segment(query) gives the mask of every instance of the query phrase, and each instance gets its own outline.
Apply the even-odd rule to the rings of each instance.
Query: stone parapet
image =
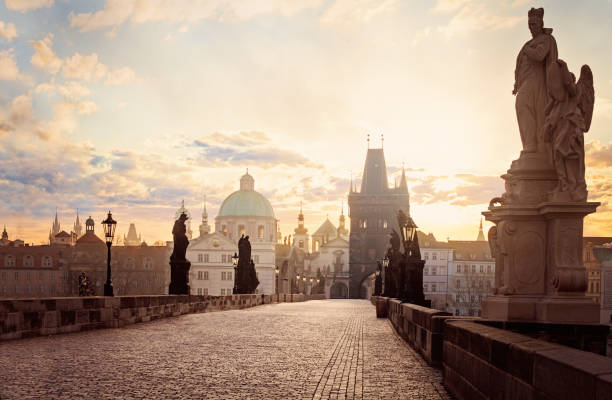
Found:
[[[283,294],[266,295],[258,294],[245,295],[215,296],[169,295],[99,297],[80,297],[0,300],[0,341],[105,328],[117,328],[136,323],[193,313],[242,309],[267,304],[285,302],[298,302],[324,299],[325,295]]]
[[[500,398],[549,399],[583,399],[587,400],[608,399],[612,388],[612,359],[600,355],[574,349],[554,343],[534,339],[528,336],[469,321],[447,320],[444,329],[443,356],[444,384],[458,399],[496,399]]]

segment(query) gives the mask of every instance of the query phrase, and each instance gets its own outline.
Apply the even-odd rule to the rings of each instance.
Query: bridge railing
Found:
[[[475,317],[457,317],[444,312],[398,301],[394,299],[379,297],[372,300],[374,304],[384,305],[387,316],[398,333],[430,364],[443,370],[445,387],[458,399],[531,398],[554,399],[604,399],[612,393],[612,359],[596,353],[604,354],[609,328],[605,326],[569,326],[576,337],[576,346],[591,351],[585,351],[549,341],[536,339],[536,337],[547,337],[557,340],[550,332],[561,327],[549,327],[507,324],[501,329],[502,323],[491,322]],[[549,329],[543,336],[541,329]]]
[[[185,314],[248,308],[263,304],[324,299],[324,295],[284,294],[267,295],[259,294],[245,295],[214,296],[168,295],[123,296],[111,297],[82,297],[19,299],[0,300],[0,341],[105,328],[118,328],[126,325]]]

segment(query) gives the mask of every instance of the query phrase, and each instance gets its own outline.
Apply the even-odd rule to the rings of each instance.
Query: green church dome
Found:
[[[240,190],[234,192],[227,197],[222,204],[217,217],[253,216],[275,218],[272,206],[268,200],[262,195],[254,190],[254,180],[248,173],[241,178]]]

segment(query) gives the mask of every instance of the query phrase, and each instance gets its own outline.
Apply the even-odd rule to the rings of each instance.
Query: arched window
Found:
[[[15,258],[13,255],[9,255],[5,257],[5,267],[15,267]]]
[[[34,265],[34,260],[33,256],[29,255],[26,255],[23,260],[23,266],[26,267],[33,267]]]
[[[259,224],[257,234],[257,238],[263,240],[264,238],[264,226]]]
[[[44,256],[42,259],[41,263],[42,267],[52,267],[52,261],[53,263],[52,257],[48,256]]]

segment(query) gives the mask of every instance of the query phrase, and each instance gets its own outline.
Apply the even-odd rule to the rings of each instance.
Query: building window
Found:
[[[6,271],[3,271],[1,274],[1,278],[2,280],[6,280],[7,279],[7,275]]]
[[[429,290],[428,284],[424,284],[424,292],[428,292]]]
[[[424,269],[424,275],[429,275],[429,269],[430,268],[426,267]]]
[[[239,237],[243,235],[245,235],[245,225],[241,225],[243,224],[239,225],[238,226],[238,235]]]
[[[232,280],[232,272],[222,272],[221,275],[221,280]]]
[[[388,224],[387,220],[384,220],[383,223],[383,228],[386,229],[388,228]]]
[[[298,247],[301,249],[305,248],[304,247],[304,241],[302,240],[301,239],[298,243]]]
[[[227,226],[225,225],[221,225],[221,231],[223,235],[227,236]]]
[[[44,256],[42,260],[42,267],[52,267],[52,258],[49,256]]]
[[[30,293],[30,289],[31,291],[30,286],[28,283],[26,286],[26,293]]]
[[[458,264],[457,267],[457,273],[461,273],[461,265]]]
[[[208,295],[208,288],[202,288],[203,295]]]
[[[257,264],[259,263],[259,255],[254,255],[254,263]]]
[[[2,286],[2,293],[5,294],[6,294],[7,290],[6,291],[6,286]]]
[[[481,279],[478,284],[479,288],[482,289],[483,287],[483,282]]]
[[[456,281],[456,287],[459,288],[461,287],[461,282],[458,278]]]
[[[44,286],[42,285],[40,285],[39,288],[40,293],[44,293]]]
[[[38,275],[38,279],[41,280],[43,280],[43,272],[41,271],[39,271]]]
[[[227,256],[226,254],[222,254],[221,262],[224,263],[228,262],[227,261]]]
[[[425,255],[425,260],[429,260],[429,253],[426,252]]]
[[[437,290],[437,284],[432,284],[431,289],[432,292],[436,292]]]
[[[470,302],[474,303],[475,301],[475,297],[474,295],[470,295]]]
[[[199,253],[201,254],[198,254],[198,262],[203,262],[203,254]]]
[[[197,279],[200,280],[204,279],[203,278],[203,271],[198,271]]]
[[[54,295],[55,293],[55,286],[51,285],[53,286],[50,286],[49,291],[51,295]]]
[[[264,226],[259,224],[257,234],[257,238],[263,240],[264,238]]]
[[[203,258],[204,258],[204,262],[207,263],[209,262],[209,255],[210,254],[206,253]]]
[[[202,295],[202,288],[197,288],[197,295]]]
[[[437,275],[437,269],[436,267],[432,267],[432,271],[431,269],[432,275]]]
[[[489,289],[490,289],[491,285],[491,283],[488,279],[486,282],[486,288]]]
[[[5,259],[5,267],[15,267],[15,257],[11,255],[7,255]]]
[[[432,253],[432,260],[437,260],[437,253]]]
[[[34,265],[34,260],[32,256],[30,255],[26,255],[24,258],[23,262],[23,266],[26,267],[33,267]]]
[[[484,273],[484,265],[480,265],[480,273]]]
[[[30,278],[30,271],[27,271],[26,274],[26,280],[28,280],[29,282]]]
[[[15,281],[19,280],[19,272],[15,272],[14,275],[14,279]]]
[[[476,272],[476,265],[472,265],[472,273],[475,274]]]

